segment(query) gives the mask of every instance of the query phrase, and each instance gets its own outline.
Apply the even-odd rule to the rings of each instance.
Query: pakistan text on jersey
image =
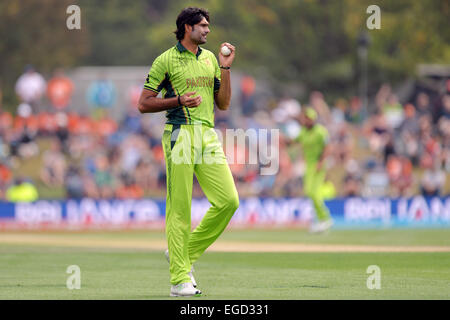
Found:
[[[213,88],[214,83],[214,79],[209,77],[201,76],[200,77],[194,78],[187,78],[186,81],[186,86],[187,88],[198,87],[208,87]]]

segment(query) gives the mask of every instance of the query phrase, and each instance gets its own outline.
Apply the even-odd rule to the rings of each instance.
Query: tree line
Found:
[[[450,58],[450,3],[446,0],[380,0],[376,3],[381,9],[381,30],[366,30],[367,8],[374,1],[366,0],[206,0],[194,1],[190,4],[206,8],[210,11],[211,29],[206,48],[216,52],[220,43],[226,41],[237,46],[238,56],[233,67],[251,75],[269,80],[280,96],[290,87],[300,100],[311,90],[320,90],[328,93],[332,97],[355,95],[360,78],[357,51],[359,35],[365,30],[369,36],[368,59],[369,89],[374,90],[382,82],[396,83],[414,75],[417,63],[448,63]],[[3,107],[14,111],[17,101],[13,89],[15,81],[22,72],[25,65],[32,64],[40,71],[48,75],[56,68],[69,68],[81,65],[150,65],[154,58],[176,42],[174,34],[176,17],[187,2],[180,0],[136,0],[132,1],[118,0],[41,0],[8,0],[0,2],[0,87],[3,93]],[[68,30],[66,26],[66,7],[76,3],[81,9],[81,30]]]

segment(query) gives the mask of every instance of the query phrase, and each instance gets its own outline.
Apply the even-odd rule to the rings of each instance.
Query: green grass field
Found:
[[[316,252],[227,252],[212,249],[207,251],[195,265],[197,282],[204,293],[202,297],[189,299],[282,299],[286,300],[307,299],[450,299],[450,230],[437,229],[433,230],[365,230],[351,231],[337,230],[325,235],[311,235],[301,230],[227,230],[217,242],[219,248],[226,248],[228,243],[240,243],[251,251],[251,245],[263,242],[280,246],[298,244],[314,246]],[[148,243],[164,244],[164,233],[157,231],[131,231],[127,232],[81,232],[17,233],[5,232],[0,235],[0,299],[180,299],[169,297],[169,280],[168,265],[164,258],[163,248],[144,247]],[[321,252],[320,245],[346,245],[383,246],[383,250],[396,247],[409,248],[411,252]],[[81,269],[81,290],[70,290],[66,289],[66,281],[69,276],[66,272],[68,265],[78,265]],[[365,272],[370,264],[381,268],[381,290],[369,290],[365,284],[369,275]],[[426,247],[431,252],[414,252]]]

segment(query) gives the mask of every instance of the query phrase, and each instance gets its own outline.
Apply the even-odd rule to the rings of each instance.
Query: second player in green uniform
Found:
[[[304,194],[312,200],[317,217],[317,223],[313,224],[311,230],[313,232],[321,232],[330,228],[332,224],[332,220],[329,211],[324,202],[321,189],[326,177],[326,173],[324,161],[329,152],[328,147],[329,134],[326,128],[320,124],[316,123],[317,117],[317,112],[308,106],[301,116],[302,130],[295,140],[301,144],[303,152],[304,159],[306,163],[306,169],[303,181],[304,190]]]

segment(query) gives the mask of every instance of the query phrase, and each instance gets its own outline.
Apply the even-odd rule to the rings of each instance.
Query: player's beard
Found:
[[[194,25],[190,37],[192,42],[198,45],[203,44],[207,42],[206,37],[207,36],[202,36],[201,32],[197,30],[196,31]]]

